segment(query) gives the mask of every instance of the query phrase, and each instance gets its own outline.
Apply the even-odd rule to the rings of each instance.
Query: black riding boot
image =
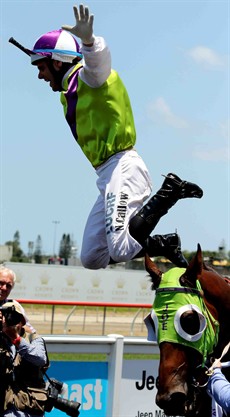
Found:
[[[158,191],[138,213],[130,220],[129,227],[129,231],[132,237],[136,240],[143,246],[146,240],[157,224],[162,216],[164,216],[168,211],[179,199],[188,198],[202,198],[203,192],[200,187],[193,183],[181,180],[179,177],[172,173],[169,173],[165,178],[161,188]]]
[[[158,235],[151,236],[146,239],[144,247],[146,251],[149,256],[163,256],[169,260],[178,267],[182,267],[186,268],[188,264],[187,260],[184,257],[181,251],[181,241],[179,236],[175,232],[174,234]]]

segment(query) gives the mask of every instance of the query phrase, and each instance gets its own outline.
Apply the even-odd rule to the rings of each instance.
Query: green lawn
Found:
[[[88,354],[60,353],[62,354],[56,353],[53,353],[49,354],[49,359],[53,361],[70,361],[91,362],[96,362],[107,361],[107,355],[105,354]],[[151,355],[133,354],[125,354],[124,357],[125,360],[138,360],[136,359],[144,360],[159,359],[159,355],[155,354]]]

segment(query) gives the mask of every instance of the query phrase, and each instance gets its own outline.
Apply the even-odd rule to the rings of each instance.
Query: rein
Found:
[[[219,327],[219,323],[212,315],[208,309],[203,299],[203,297],[201,297],[201,301],[203,306],[203,312],[207,320],[209,319],[211,324],[212,324],[214,329],[215,329],[215,337],[213,342],[213,346],[214,348],[217,344],[218,340]],[[206,361],[207,363],[207,356],[206,341],[206,337],[205,340],[205,346],[202,365],[204,368]],[[199,281],[197,281],[197,287],[198,285],[199,294],[202,289]],[[205,330],[206,332],[206,329]]]

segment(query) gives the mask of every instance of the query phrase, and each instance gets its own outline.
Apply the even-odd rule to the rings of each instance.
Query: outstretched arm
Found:
[[[79,7],[75,6],[73,8],[76,21],[76,25],[75,26],[71,26],[67,25],[62,26],[62,29],[66,30],[70,32],[74,35],[81,39],[81,40],[83,44],[88,46],[92,46],[94,41],[93,30],[93,25],[94,17],[92,14],[90,15],[88,7],[81,4]]]
[[[93,33],[93,26],[94,16],[89,11],[89,7],[81,5],[78,7],[74,5],[74,13],[76,20],[76,26],[70,26],[66,25],[62,26],[63,29],[69,31],[74,35],[80,38],[83,44],[81,50],[84,57],[84,61],[82,69],[80,70],[79,77],[88,85],[93,88],[100,87],[108,78],[111,72],[111,58],[109,49],[105,41],[102,37],[96,37]]]

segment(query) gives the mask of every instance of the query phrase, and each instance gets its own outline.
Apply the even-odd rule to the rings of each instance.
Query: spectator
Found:
[[[16,275],[13,270],[12,270],[8,268],[3,265],[0,265],[0,306],[1,306],[6,302],[9,300],[9,296],[15,284],[16,280]],[[29,322],[28,319],[22,306],[21,307],[19,307],[23,309],[23,314],[25,315],[26,319],[26,324],[30,330],[34,333],[37,332]]]
[[[207,388],[208,393],[225,412],[228,413],[230,412],[230,383],[223,374],[221,370],[222,365],[219,359],[215,361],[215,366],[209,380]]]
[[[19,303],[13,301],[9,301],[2,305],[2,313],[1,317],[2,325],[2,330],[0,338],[0,362],[1,375],[0,396],[0,408],[1,416],[6,417],[33,417],[38,416],[43,417],[47,398],[47,391],[45,388],[46,384],[43,378],[43,370],[47,368],[49,363],[44,340],[38,334],[33,332],[28,327],[25,331],[26,318],[23,310]]]

